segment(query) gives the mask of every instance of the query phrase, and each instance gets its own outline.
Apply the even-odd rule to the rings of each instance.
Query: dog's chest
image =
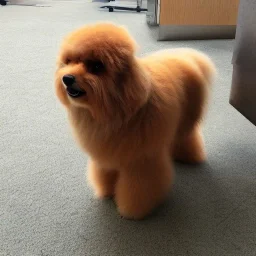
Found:
[[[123,140],[125,140],[117,133],[113,133],[108,131],[107,127],[99,126],[89,120],[85,118],[77,119],[77,116],[70,116],[70,120],[74,135],[76,140],[82,149],[87,153],[94,159],[103,163],[108,164],[112,162],[116,162],[120,158],[121,152],[125,151]]]

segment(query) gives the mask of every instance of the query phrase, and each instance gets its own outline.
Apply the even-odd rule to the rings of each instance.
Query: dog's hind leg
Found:
[[[211,83],[215,73],[214,65],[208,57],[200,53],[193,51],[187,51],[182,63],[184,83],[183,84],[184,100],[182,105],[183,109],[183,113],[177,134],[175,147],[173,148],[174,158],[176,160],[188,163],[200,163],[205,161],[206,157],[203,140],[201,132],[201,127],[202,119],[204,115],[207,103],[207,100]]]
[[[192,164],[198,164],[203,162],[206,160],[206,156],[204,146],[203,138],[201,134],[201,130],[199,125],[197,126],[196,126],[189,132],[185,135],[182,136],[176,143],[174,150],[174,159],[181,162]]]

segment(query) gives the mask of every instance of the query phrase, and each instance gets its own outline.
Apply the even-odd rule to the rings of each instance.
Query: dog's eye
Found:
[[[100,61],[96,60],[88,60],[87,62],[86,60],[86,65],[89,72],[93,74],[97,75],[101,73],[105,70],[104,64]]]
[[[64,63],[66,64],[66,65],[70,63],[72,61],[68,58],[66,58]]]

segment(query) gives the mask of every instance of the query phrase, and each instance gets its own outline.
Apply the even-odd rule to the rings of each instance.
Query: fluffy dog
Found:
[[[142,58],[135,57],[136,43],[124,28],[109,23],[100,23],[95,25],[89,25],[71,33],[63,42],[58,60],[55,85],[57,95],[62,104],[66,107],[74,135],[83,150],[89,154],[90,160],[88,171],[88,178],[99,198],[114,197],[120,214],[126,218],[137,219],[143,218],[147,215],[165,199],[172,185],[174,176],[173,169],[173,160],[178,160],[188,163],[199,163],[205,160],[204,146],[200,130],[201,120],[205,109],[208,91],[214,72],[214,66],[208,57],[201,53],[191,49],[179,49],[171,51],[164,51]]]

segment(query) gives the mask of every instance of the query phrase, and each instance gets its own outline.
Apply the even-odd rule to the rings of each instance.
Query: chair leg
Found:
[[[137,0],[136,3],[137,1],[137,6],[135,8],[130,7],[116,6],[112,5],[106,6],[101,6],[101,8],[108,8],[109,10],[109,12],[114,12],[114,9],[119,10],[134,11],[139,12],[143,11],[147,11],[147,9],[146,8],[142,8],[142,0]],[[109,2],[112,1],[116,1],[114,0],[108,0]]]
[[[5,0],[0,0],[0,5],[4,6],[7,5],[7,1]]]

